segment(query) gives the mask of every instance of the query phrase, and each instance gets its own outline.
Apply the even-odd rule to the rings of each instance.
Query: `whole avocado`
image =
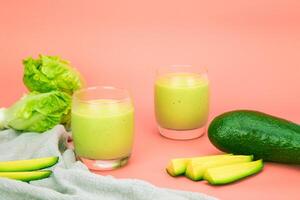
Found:
[[[237,154],[253,155],[258,159],[262,159],[268,161],[296,164],[300,164],[300,125],[294,123],[283,119],[260,112],[247,110],[238,110],[234,111],[228,112],[218,116],[210,123],[208,131],[208,136],[213,145],[222,151]]]

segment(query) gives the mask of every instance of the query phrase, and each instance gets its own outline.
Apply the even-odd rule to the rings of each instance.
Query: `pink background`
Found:
[[[257,0],[249,1],[206,1],[194,0],[176,1],[172,0],[158,1],[119,1],[33,0],[21,1],[0,1],[0,78],[0,106],[8,106],[16,100],[26,91],[22,83],[22,59],[28,56],[36,56],[40,53],[60,56],[71,61],[85,77],[88,85],[106,84],[126,87],[131,91],[135,101],[136,111],[136,139],[133,155],[129,165],[121,169],[99,174],[109,174],[123,178],[138,178],[146,180],[158,186],[202,192],[224,199],[299,199],[300,167],[267,163],[263,172],[255,176],[234,184],[218,187],[211,186],[204,182],[193,182],[183,178],[172,178],[165,173],[164,168],[169,159],[174,157],[199,155],[219,152],[209,142],[206,135],[199,139],[187,142],[173,141],[160,137],[157,133],[153,111],[153,84],[156,67],[173,64],[189,64],[208,67],[211,83],[211,117],[228,110],[242,108],[255,109],[279,116],[300,123],[300,11],[300,1]]]

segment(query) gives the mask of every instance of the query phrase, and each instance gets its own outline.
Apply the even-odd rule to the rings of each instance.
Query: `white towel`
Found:
[[[52,175],[48,178],[28,183],[4,178],[0,178],[0,199],[7,200],[99,200],[117,200],[121,199],[128,200],[212,200],[217,199],[200,193],[198,193],[174,190],[156,187],[144,181],[135,179],[117,179],[110,176],[103,176],[91,173],[81,162],[75,160],[73,151],[65,148],[65,143],[66,133],[64,127],[60,125],[42,134],[36,133],[25,133],[19,134],[12,130],[0,131],[0,161],[37,158],[42,157],[55,156],[59,156],[59,163],[51,168],[53,171]]]

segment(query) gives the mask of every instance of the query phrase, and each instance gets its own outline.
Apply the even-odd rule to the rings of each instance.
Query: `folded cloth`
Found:
[[[135,179],[117,179],[110,176],[103,176],[91,173],[82,163],[76,160],[73,151],[65,148],[66,132],[63,126],[59,125],[54,128],[42,134],[36,133],[25,133],[19,134],[12,130],[0,131],[0,161],[27,159],[52,156],[59,156],[59,163],[50,168],[53,172],[49,178],[35,181],[28,183],[4,178],[0,178],[0,198],[4,200],[83,200],[117,200],[121,199],[128,200],[195,200],[213,200],[215,198],[199,193],[174,190],[156,187],[144,181]]]

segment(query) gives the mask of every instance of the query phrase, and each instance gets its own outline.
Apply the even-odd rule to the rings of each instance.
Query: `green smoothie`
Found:
[[[199,74],[193,73],[172,73],[165,75],[158,78],[155,84],[155,106],[156,118],[158,123],[162,128],[176,130],[189,130],[196,129],[202,127],[206,124],[208,118],[209,106],[209,84],[208,79],[204,76]]]
[[[72,133],[76,155],[83,158],[98,160],[109,160],[123,158],[130,156],[134,134],[134,109],[130,102],[119,102],[112,100],[96,100],[98,101],[78,102],[73,102],[72,113]]]

